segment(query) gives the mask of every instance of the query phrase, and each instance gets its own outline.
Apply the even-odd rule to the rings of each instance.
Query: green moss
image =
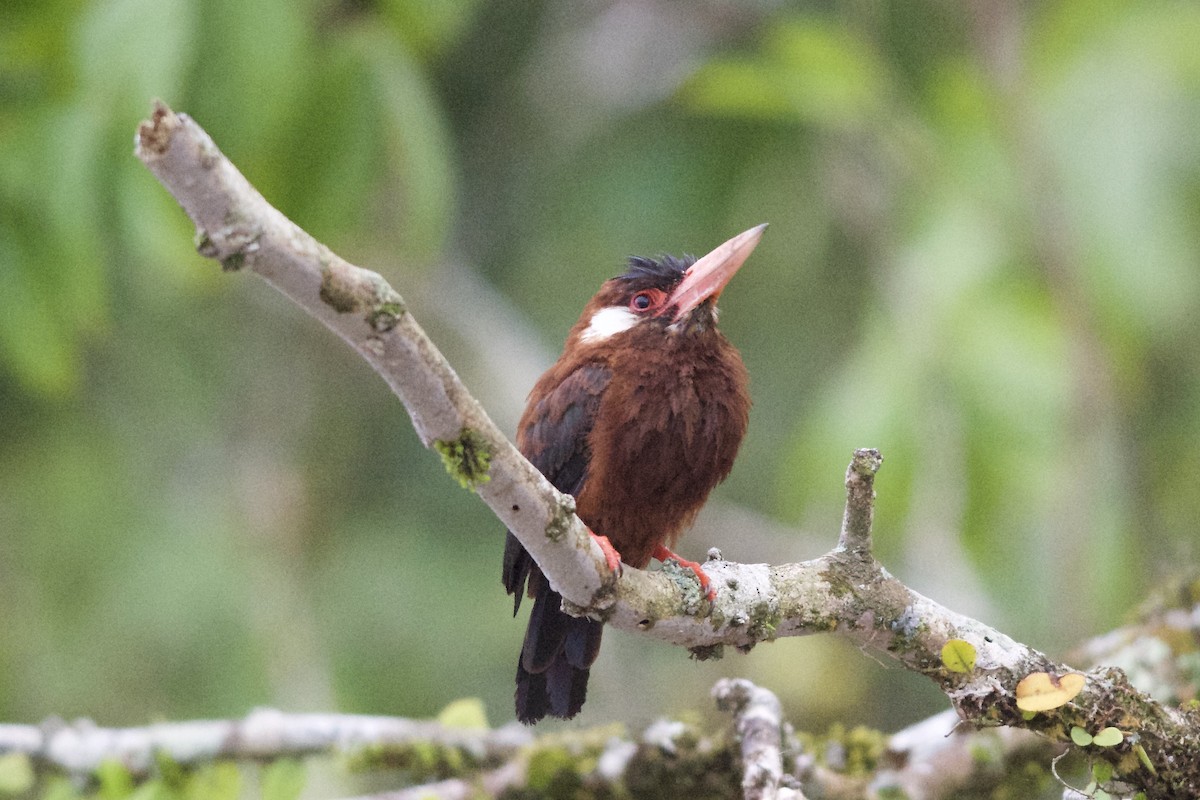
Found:
[[[445,466],[450,475],[456,479],[462,487],[474,490],[480,485],[490,480],[489,470],[492,453],[488,443],[481,434],[469,428],[464,428],[457,439],[433,441],[432,447],[441,455]]]
[[[805,751],[813,753],[817,760],[829,768],[850,776],[861,777],[870,776],[876,771],[879,759],[885,752],[887,736],[879,731],[862,726],[847,730],[844,726],[835,723],[824,736],[819,737],[812,734],[798,734]]]
[[[564,749],[549,747],[534,752],[528,761],[527,780],[528,788],[551,798],[570,798],[583,788],[583,776],[580,772],[575,758]]]
[[[347,770],[371,772],[383,769],[394,769],[406,771],[414,781],[444,780],[472,773],[482,765],[465,750],[455,747],[438,745],[427,741],[418,741],[405,745],[373,745],[362,748],[348,757],[346,762]]]
[[[848,576],[842,573],[840,569],[835,566],[823,571],[820,576],[830,587],[830,593],[834,596],[839,598],[854,594],[854,589]]]
[[[757,604],[752,608],[747,631],[756,639],[767,640],[773,639],[778,625],[781,620],[778,610],[772,608],[770,604],[764,601]]]
[[[402,315],[407,311],[402,302],[387,302],[376,306],[368,316],[367,321],[376,332],[383,333],[392,330],[396,325]]]
[[[742,798],[741,778],[742,768],[734,754],[732,742],[712,742],[696,736],[694,730],[673,738],[674,752],[667,752],[658,747],[641,746],[626,770],[626,787],[629,797],[639,800],[659,800],[663,798],[702,798],[714,800]]]
[[[526,780],[523,786],[509,788],[500,795],[501,800],[572,800],[583,797],[607,800],[627,797],[619,788],[597,780],[593,776],[602,753],[612,738],[627,738],[628,734],[621,725],[609,725],[574,733],[553,734],[541,737],[526,752],[527,763]]]

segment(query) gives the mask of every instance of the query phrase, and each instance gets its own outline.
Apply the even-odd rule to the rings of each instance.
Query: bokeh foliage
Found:
[[[841,476],[854,446],[883,450],[877,540],[886,564],[920,590],[1055,652],[1116,623],[1156,577],[1195,563],[1200,447],[1200,6],[1178,2],[612,3],[580,4],[333,0],[25,0],[7,3],[0,36],[0,536],[0,719],[92,715],[107,724],[242,713],[255,704],[425,715],[463,694],[483,696],[494,722],[510,718],[511,671],[521,635],[499,583],[499,526],[418,444],[397,402],[352,354],[249,276],[223,275],[193,252],[187,219],[130,154],[132,132],[154,96],[195,117],[270,201],[343,254],[388,276],[498,418],[511,426],[522,396],[593,289],[630,253],[699,252],[762,220],[773,227],[722,302],[724,327],[751,367],[755,404],[749,441],[717,504],[723,522],[684,542],[693,557],[715,542],[734,560],[808,558],[833,544],[842,501]],[[828,641],[784,642],[708,665],[636,637],[609,635],[584,721],[646,719],[699,704],[716,675],[747,674],[776,690],[814,728],[827,719],[897,725],[940,707],[931,689]]]

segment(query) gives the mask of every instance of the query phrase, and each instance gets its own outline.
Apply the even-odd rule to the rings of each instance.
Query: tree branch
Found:
[[[197,249],[230,270],[251,269],[340,336],[378,371],[404,404],[423,443],[441,453],[452,475],[479,495],[533,556],[568,610],[691,648],[698,657],[714,656],[725,643],[747,650],[758,642],[784,636],[835,632],[886,654],[937,682],[963,720],[976,725],[1008,725],[1036,730],[1056,741],[1068,741],[1073,726],[1094,732],[1112,724],[1128,735],[1122,744],[1101,754],[1155,798],[1200,797],[1200,726],[1195,715],[1171,709],[1136,691],[1118,669],[1093,670],[1073,703],[1025,718],[1015,703],[1017,682],[1036,671],[1061,676],[1073,670],[991,628],[921,596],[891,576],[870,554],[874,476],[881,462],[878,451],[858,450],[847,474],[847,505],[838,547],[818,559],[790,565],[734,564],[713,558],[705,565],[718,597],[709,605],[693,577],[668,570],[652,573],[626,567],[620,579],[608,571],[602,554],[575,514],[572,498],[557,492],[497,429],[405,307],[403,300],[378,274],[348,264],[305,233],[264,200],[192,120],[157,103],[152,117],[138,128],[135,153],[176,198],[197,225]],[[976,658],[966,671],[951,670],[942,660],[942,647],[951,639],[968,642]]]
[[[101,728],[84,719],[68,724],[52,719],[40,725],[0,725],[0,754],[18,753],[70,775],[88,776],[109,760],[119,763],[135,776],[144,776],[154,769],[161,755],[184,767],[224,759],[251,760],[306,756],[326,752],[354,753],[365,747],[398,749],[420,744],[457,749],[477,763],[502,763],[534,740],[528,729],[514,723],[495,730],[473,730],[445,727],[436,722],[389,717],[337,714],[292,714],[270,709],[258,709],[242,719],[175,722],[132,728]]]

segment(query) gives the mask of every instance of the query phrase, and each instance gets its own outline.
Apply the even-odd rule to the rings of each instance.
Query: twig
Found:
[[[783,752],[785,732],[780,702],[774,694],[744,679],[723,679],[714,686],[713,693],[719,708],[735,715],[735,730],[740,740],[743,769],[742,786],[745,800],[803,800],[804,796],[794,776],[783,773]]]
[[[858,449],[855,453],[846,475],[847,502],[838,544],[838,548],[865,554],[871,552],[871,535],[875,497],[873,485],[874,477],[882,464],[883,458],[879,451],[874,449]]]

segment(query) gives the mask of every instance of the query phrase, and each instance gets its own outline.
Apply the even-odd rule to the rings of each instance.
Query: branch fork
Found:
[[[158,103],[135,137],[135,152],[196,223],[198,252],[218,260],[225,270],[247,270],[259,275],[348,343],[386,382],[403,402],[424,445],[439,451],[452,475],[486,502],[502,523],[515,533],[573,613],[587,613],[611,625],[691,648],[694,654],[712,654],[725,644],[748,650],[759,642],[781,637],[835,632],[870,647],[933,679],[944,691],[963,721],[979,726],[1006,725],[1031,729],[1058,741],[1068,741],[1071,726],[1098,731],[1117,720],[1137,738],[1150,767],[1132,776],[1151,798],[1200,797],[1200,722],[1135,690],[1118,670],[1090,672],[1080,696],[1061,708],[1026,719],[1016,708],[1015,687],[1024,676],[1040,671],[1058,675],[1073,671],[994,629],[948,609],[906,587],[878,564],[871,553],[874,480],[883,460],[877,450],[856,450],[846,475],[846,507],[836,548],[820,558],[788,565],[738,564],[711,559],[703,567],[718,595],[713,604],[698,603],[681,580],[628,567],[616,576],[575,512],[573,499],[556,491],[495,426],[409,312],[401,296],[377,274],[350,264],[316,241],[265,201],[193,120]],[[977,655],[970,671],[953,671],[942,662],[942,649],[950,639],[967,642]],[[1120,748],[1112,748],[1111,759],[1119,769],[1136,771]]]

